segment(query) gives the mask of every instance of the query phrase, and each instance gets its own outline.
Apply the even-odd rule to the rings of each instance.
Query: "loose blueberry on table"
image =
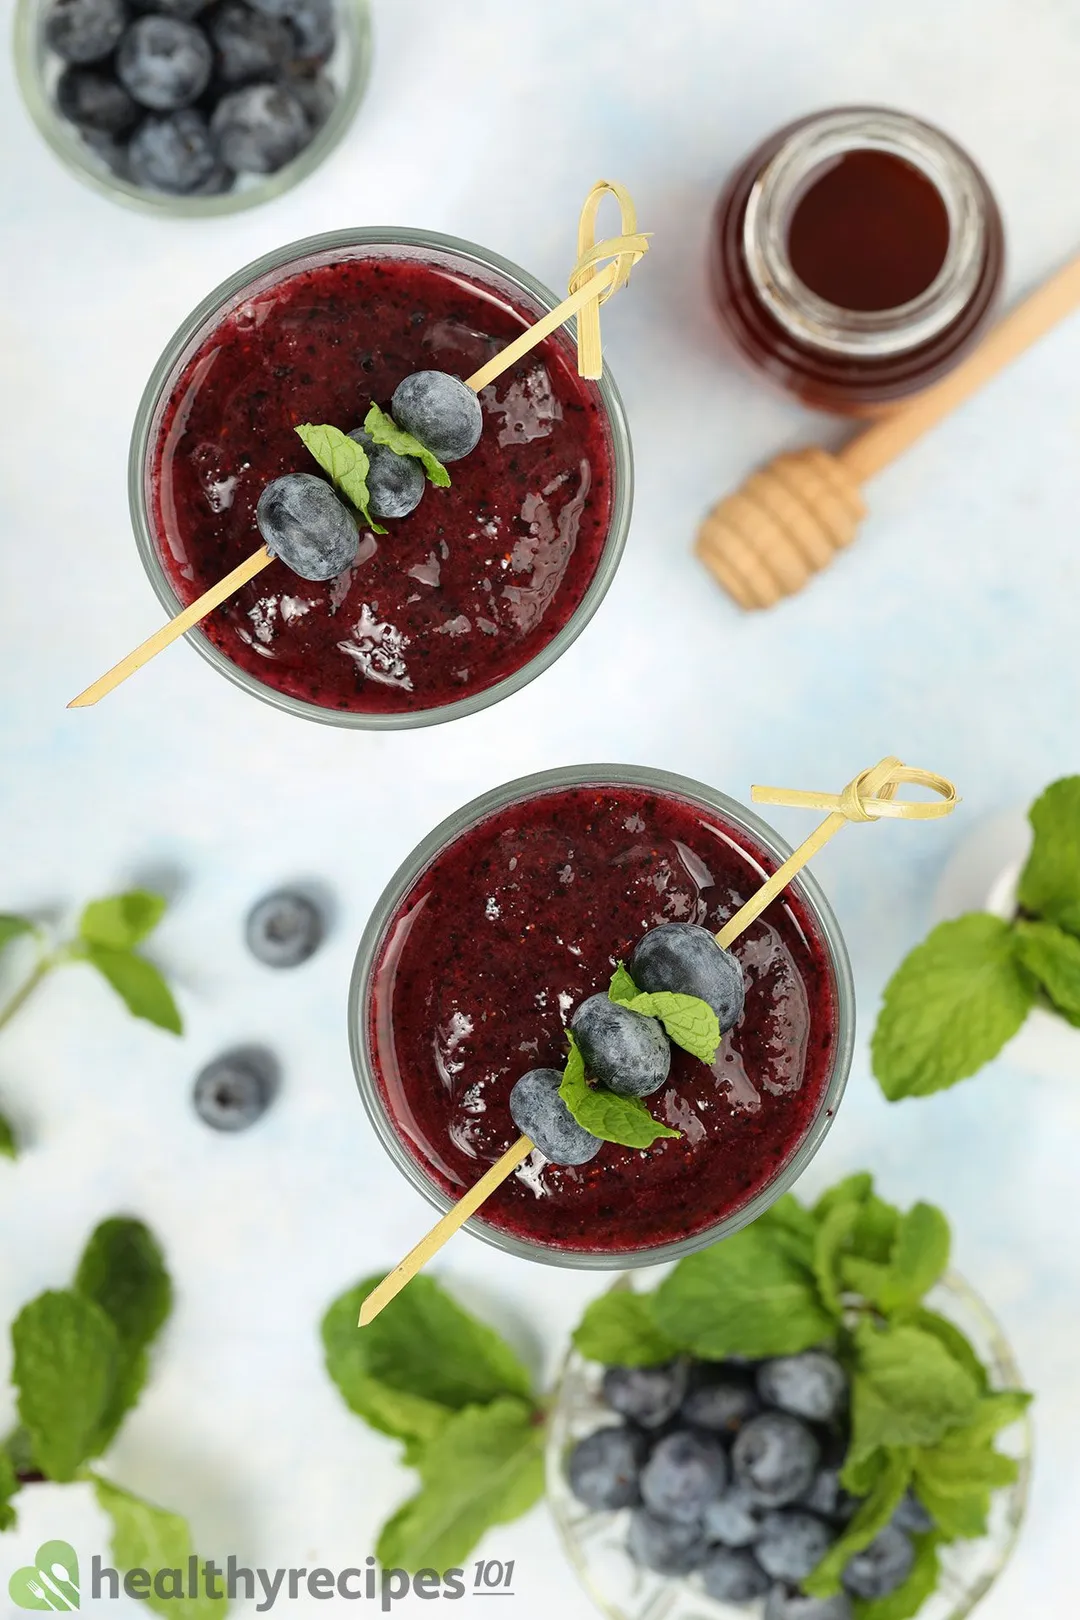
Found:
[[[193,1092],[194,1107],[199,1117],[214,1130],[231,1133],[247,1129],[262,1117],[272,1102],[276,1086],[276,1067],[265,1053],[252,1049],[243,1049],[222,1056],[206,1066],[197,1077]]]
[[[324,919],[317,905],[308,895],[292,890],[278,890],[269,894],[256,903],[246,919],[245,936],[250,953],[264,965],[279,968],[292,968],[300,965],[311,957],[321,944],[325,929]]]
[[[605,1368],[601,1386],[603,1401],[620,1420],[579,1439],[566,1457],[566,1475],[573,1494],[592,1512],[631,1510],[626,1531],[627,1551],[642,1568],[670,1577],[696,1573],[710,1598],[737,1606],[766,1598],[766,1620],[853,1620],[852,1599],[883,1599],[904,1584],[915,1561],[911,1535],[933,1526],[918,1500],[906,1498],[887,1527],[845,1566],[842,1593],[827,1599],[804,1596],[797,1587],[820,1563],[851,1518],[855,1503],[838,1488],[836,1469],[824,1460],[847,1429],[849,1398],[847,1377],[840,1363],[826,1351],[815,1350],[756,1362],[703,1362],[687,1357],[658,1366]]]
[[[180,196],[214,195],[232,190],[242,176],[274,173],[302,153],[331,112],[338,92],[325,69],[336,44],[335,0],[227,0],[210,6],[206,0],[53,0],[45,15],[43,34],[47,47],[64,66],[54,88],[57,110],[110,169],[144,189]]]

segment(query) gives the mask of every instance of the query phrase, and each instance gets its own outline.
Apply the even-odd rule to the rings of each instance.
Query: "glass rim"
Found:
[[[335,0],[348,53],[345,81],[339,85],[334,107],[302,152],[277,172],[257,178],[252,184],[223,194],[200,197],[150,191],[127,181],[95,163],[72,126],[57,113],[45,89],[42,71],[41,21],[45,8],[43,0],[16,0],[14,23],[14,54],[18,87],[35,127],[67,170],[90,189],[133,210],[158,217],[198,219],[231,215],[265,204],[309,176],[339,144],[362,103],[370,76],[372,56],[372,33],[369,0]]]
[[[546,792],[572,786],[641,786],[685,798],[727,818],[738,829],[751,835],[763,852],[781,864],[793,849],[771,826],[738,801],[694,779],[656,768],[611,763],[560,767],[521,776],[477,796],[446,817],[406,856],[386,885],[367,922],[354,963],[348,998],[349,1044],[355,1078],[367,1115],[383,1148],[412,1185],[441,1214],[458,1201],[438,1187],[402,1141],[387,1115],[371,1056],[367,1014],[371,981],[385,933],[404,896],[444,847],[496,811]],[[736,1212],[689,1237],[637,1250],[603,1251],[561,1250],[507,1233],[474,1215],[461,1228],[503,1252],[563,1269],[608,1271],[656,1265],[698,1251],[750,1224],[796,1183],[831,1127],[848,1081],[855,1036],[855,994],[850,960],[836,916],[813,874],[804,868],[790,884],[811,913],[827,950],[836,1001],[836,1048],[831,1075],[809,1128],[773,1181]]]
[[[177,328],[153,368],[137,409],[128,458],[129,507],[138,553],[157,598],[171,618],[183,607],[162,564],[151,522],[147,492],[152,432],[167,388],[200,335],[215,316],[255,281],[294,265],[347,248],[432,250],[497,275],[549,311],[563,300],[549,288],[515,263],[466,239],[423,229],[379,226],[348,228],[299,239],[249,262],[210,292]],[[196,627],[184,636],[221,675],[271,706],[299,717],[343,729],[393,731],[445,723],[491,706],[524,687],[558,660],[590,621],[610,587],[625,548],[633,502],[633,461],[629,427],[621,397],[606,362],[597,386],[606,417],[612,462],[613,502],[606,538],[595,572],[573,615],[532,658],[498,682],[464,697],[436,707],[397,712],[343,711],[324,707],[273,689],[234,663]],[[572,320],[564,328],[573,339],[577,322]]]
[[[756,178],[747,201],[743,225],[743,253],[755,291],[769,312],[793,338],[818,350],[854,358],[877,359],[908,353],[937,338],[960,317],[978,288],[986,257],[987,237],[983,182],[971,159],[949,136],[934,126],[905,113],[878,107],[843,107],[820,115],[795,126]],[[931,283],[907,303],[879,310],[848,310],[815,293],[796,273],[786,243],[791,218],[814,175],[848,153],[864,150],[881,152],[911,165],[933,186],[946,212],[949,231],[944,260]]]

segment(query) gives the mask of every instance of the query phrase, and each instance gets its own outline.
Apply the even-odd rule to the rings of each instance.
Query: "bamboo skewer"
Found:
[[[829,811],[825,819],[715,935],[717,943],[725,950],[772,902],[811,859],[845,824],[886,818],[920,820],[937,819],[950,813],[959,801],[954,785],[945,777],[903,764],[890,755],[852,780],[840,795],[754,786],[750,795],[755,802]],[[532,1141],[523,1135],[501,1156],[365,1299],[360,1309],[359,1326],[367,1326],[515,1170],[535,1147]],[[904,782],[930,789],[938,798],[926,801],[896,800],[896,789]]]
[[[779,455],[716,505],[702,523],[694,546],[698,557],[743,609],[763,609],[798,591],[854,539],[867,510],[861,487],[1080,306],[1080,260],[1077,256],[996,324],[978,348],[946,378],[858,435],[835,455],[817,447]]]
[[[584,378],[600,378],[603,366],[599,335],[599,306],[628,281],[630,270],[648,249],[648,234],[637,232],[633,202],[617,182],[600,181],[592,188],[582,209],[578,239],[579,259],[570,278],[570,295],[528,328],[464,382],[477,394],[570,319],[579,316],[578,370]],[[136,648],[66,706],[70,709],[94,705],[181,636],[275,559],[264,545]],[[610,193],[621,208],[622,235],[597,242],[592,237],[600,201]]]

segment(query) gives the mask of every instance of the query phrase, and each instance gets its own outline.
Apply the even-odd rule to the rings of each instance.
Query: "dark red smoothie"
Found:
[[[383,936],[372,978],[367,1032],[376,1078],[391,1121],[406,1147],[443,1191],[457,1197],[517,1138],[507,1105],[511,1087],[527,1069],[565,1064],[565,1023],[582,999],[607,987],[614,967],[649,927],[675,920],[720,927],[778,864],[718,812],[686,799],[635,785],[558,787],[500,810],[447,845],[415,882]],[[675,1046],[669,1084],[646,1101],[653,1115],[684,1133],[641,1152],[606,1143],[593,1161],[576,1169],[528,1160],[484,1206],[483,1220],[516,1237],[566,1250],[630,1251],[692,1237],[737,1211],[776,1177],[808,1132],[822,1103],[838,1052],[836,989],[827,945],[809,908],[789,890],[734,944],[748,983],[745,1010],[710,1068]]]
[[[305,581],[276,561],[203,622],[203,630],[228,658],[268,687],[330,710],[388,713],[433,709],[486,690],[529,663],[572,618],[592,582],[607,538],[613,503],[613,455],[606,409],[598,386],[579,377],[565,332],[548,339],[481,393],[486,425],[477,449],[450,467],[451,489],[428,488],[418,509],[381,536],[363,532],[358,563],[327,585]],[[187,604],[260,546],[254,508],[265,483],[288,471],[318,471],[294,431],[297,423],[328,423],[348,431],[361,424],[371,401],[387,408],[395,386],[413,370],[442,369],[466,378],[536,319],[537,312],[435,257],[370,256],[370,251],[297,270],[234,305],[191,355],[173,386],[151,450],[151,523],[170,581]]]

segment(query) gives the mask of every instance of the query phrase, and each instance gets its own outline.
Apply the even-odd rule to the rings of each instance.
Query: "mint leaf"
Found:
[[[965,1496],[979,1489],[995,1490],[1014,1483],[1019,1474],[1019,1465],[1015,1459],[997,1451],[987,1444],[962,1444],[950,1438],[935,1448],[919,1451],[917,1465],[920,1481],[938,1494]]]
[[[328,1371],[351,1406],[355,1400],[382,1399],[363,1390],[363,1379],[374,1380],[391,1390],[454,1410],[509,1394],[533,1400],[531,1375],[509,1345],[493,1329],[461,1308],[432,1278],[421,1275],[414,1278],[361,1333],[356,1326],[360,1305],[382,1277],[370,1277],[336,1301],[325,1315],[322,1331]],[[410,1408],[422,1427],[433,1415]]]
[[[910,1325],[893,1325],[880,1329],[864,1321],[856,1331],[856,1360],[852,1385],[852,1452],[856,1458],[880,1446],[929,1446],[940,1440],[949,1429],[972,1420],[976,1412],[979,1390],[971,1374],[956,1362],[936,1337]]]
[[[872,1174],[865,1172],[859,1172],[848,1176],[822,1194],[813,1208],[813,1215],[817,1221],[823,1221],[835,1207],[841,1204],[853,1203],[858,1206],[862,1206],[873,1192],[874,1183]]]
[[[90,903],[85,907],[79,922],[79,935],[87,942],[117,949],[129,949],[151,933],[160,921],[167,907],[165,897],[143,890],[135,890]]]
[[[986,1487],[973,1487],[961,1493],[937,1491],[917,1463],[915,1478],[916,1494],[934,1520],[942,1539],[950,1542],[959,1539],[977,1539],[987,1533],[992,1492]]]
[[[416,1448],[436,1437],[451,1416],[452,1408],[422,1395],[392,1386],[370,1372],[366,1329],[362,1332],[356,1327],[360,1306],[375,1283],[374,1278],[342,1295],[327,1311],[321,1324],[326,1369],[349,1408],[378,1432],[404,1441],[410,1461]]]
[[[922,1298],[940,1279],[948,1265],[951,1241],[949,1224],[940,1209],[920,1201],[900,1219],[881,1305],[889,1312],[917,1305]]]
[[[901,1217],[898,1209],[871,1192],[862,1204],[852,1235],[853,1252],[860,1258],[880,1263],[887,1263],[891,1258]]]
[[[412,457],[420,461],[430,482],[436,487],[450,487],[451,479],[444,465],[415,437],[395,424],[390,416],[385,413],[376,405],[372,404],[364,420],[364,429],[376,444],[387,447],[398,455]]]
[[[618,1096],[602,1087],[590,1087],[586,1079],[584,1061],[573,1035],[568,1031],[570,1050],[559,1095],[579,1124],[598,1138],[632,1148],[646,1149],[660,1138],[678,1138],[682,1134],[656,1121],[639,1098]]]
[[[717,1015],[708,1003],[698,997],[666,991],[640,994],[627,1004],[633,1011],[658,1018],[672,1041],[706,1064],[714,1061],[721,1037]]]
[[[616,1288],[590,1303],[571,1338],[579,1354],[606,1365],[652,1365],[669,1361],[678,1353],[678,1347],[656,1325],[653,1315],[651,1296],[628,1289]]]
[[[36,926],[30,919],[14,914],[0,913],[0,950],[4,949],[14,939],[37,932]]]
[[[1080,936],[1080,776],[1071,776],[1052,783],[1031,807],[1029,817],[1034,833],[1033,846],[1019,881],[1018,898],[1022,909]]]
[[[443,1431],[425,1447],[417,1460],[422,1489],[393,1515],[379,1536],[375,1554],[384,1568],[397,1567],[412,1573],[421,1568],[444,1569],[461,1565],[487,1529],[517,1519],[542,1498],[544,1487],[543,1448],[545,1431],[525,1402],[505,1395],[482,1407],[470,1406],[452,1416]]]
[[[967,1371],[979,1392],[984,1393],[988,1390],[989,1382],[987,1371],[966,1336],[952,1321],[922,1307],[907,1316],[908,1324],[938,1339],[954,1361]]]
[[[833,1316],[841,1320],[845,1314],[841,1294],[843,1280],[841,1270],[841,1256],[850,1239],[860,1212],[858,1204],[851,1201],[834,1205],[819,1225],[816,1234],[813,1253],[813,1269],[822,1301]]]
[[[932,1094],[974,1073],[996,1056],[1022,1024],[1035,1001],[1035,986],[1020,961],[1014,933],[1004,920],[979,912],[940,924],[907,956],[887,986],[872,1041],[872,1067],[888,1100]]]
[[[71,1291],[47,1291],[23,1307],[11,1327],[14,1356],[12,1380],[19,1390],[18,1410],[40,1469],[51,1479],[62,1482],[73,1480],[81,1464],[89,1457],[113,1388],[117,1356],[117,1335],[112,1323],[97,1304]]]
[[[785,1194],[765,1211],[754,1224],[767,1234],[774,1245],[807,1270],[812,1270],[817,1227],[813,1216],[793,1194]]]
[[[188,1561],[195,1553],[187,1522],[180,1516],[161,1508],[95,1474],[93,1482],[98,1505],[113,1519],[113,1534],[111,1540],[112,1556],[122,1573],[137,1569],[149,1571],[152,1584],[143,1599],[150,1609],[170,1620],[214,1620],[227,1612],[227,1600],[208,1597],[204,1591],[194,1598],[186,1596]]]
[[[20,1482],[17,1477],[13,1460],[6,1447],[0,1445],[0,1533],[16,1527],[17,1515],[12,1503],[20,1488]]]
[[[989,1393],[980,1402],[970,1423],[955,1431],[949,1437],[949,1444],[975,1444],[992,1440],[998,1432],[1009,1427],[1023,1417],[1032,1402],[1033,1396],[1026,1391],[1012,1390]]]
[[[640,992],[622,961],[617,964],[608,991],[609,999],[616,1003],[627,1004],[635,1000]]]
[[[149,1229],[139,1220],[119,1217],[103,1221],[91,1236],[81,1258],[74,1284],[75,1290],[101,1307],[116,1328],[118,1347],[114,1387],[95,1442],[95,1456],[106,1449],[127,1412],[136,1404],[147,1378],[148,1349],[172,1311],[172,1287],[159,1246]]]
[[[792,1354],[831,1340],[836,1326],[819,1301],[810,1272],[790,1256],[759,1221],[701,1252],[682,1259],[655,1292],[652,1314],[661,1332],[681,1347],[711,1360],[734,1354],[758,1357]]]
[[[132,1015],[178,1035],[182,1033],[182,1021],[169,987],[159,970],[145,958],[132,951],[87,942],[84,948],[84,959],[97,969],[119,995]]]
[[[333,483],[362,515],[367,525],[374,533],[386,534],[387,530],[374,519],[370,511],[367,479],[370,463],[364,447],[332,425],[301,424],[295,430],[305,446]]]
[[[4,1115],[0,1113],[0,1157],[5,1157],[14,1161],[18,1156],[18,1145],[11,1124]]]
[[[1051,923],[1022,921],[1016,924],[1017,947],[1021,962],[1039,982],[1057,1011],[1075,1026],[1080,1026],[1080,939]]]
[[[869,1545],[891,1520],[906,1492],[912,1476],[912,1453],[904,1447],[891,1452],[885,1457],[874,1486],[838,1539],[830,1548],[814,1571],[802,1582],[803,1589],[808,1595],[823,1598],[833,1596],[841,1590],[841,1576],[851,1557]]]
[[[927,1599],[937,1590],[940,1576],[940,1562],[938,1553],[941,1537],[933,1533],[912,1536],[916,1551],[915,1563],[908,1578],[900,1587],[886,1597],[873,1600],[856,1600],[853,1605],[855,1620],[915,1620]]]

